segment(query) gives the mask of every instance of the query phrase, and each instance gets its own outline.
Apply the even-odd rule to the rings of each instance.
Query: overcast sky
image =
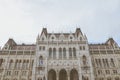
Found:
[[[43,27],[46,27],[48,30],[48,32],[75,32],[76,27],[80,27],[82,31],[82,32],[86,34],[90,43],[101,43],[105,42],[108,38],[113,37],[118,44],[120,44],[120,0],[0,0],[0,46],[3,46],[9,38],[13,38],[17,43],[35,43],[36,38],[39,32],[39,34],[40,34]]]

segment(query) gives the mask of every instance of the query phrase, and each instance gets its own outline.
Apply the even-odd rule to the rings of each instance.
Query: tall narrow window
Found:
[[[99,67],[102,67],[101,59],[97,59],[99,60]]]
[[[29,60],[27,60],[26,64],[26,68],[29,68]]]
[[[34,60],[32,60],[31,68],[33,68]]]
[[[25,69],[26,60],[24,60],[23,63],[22,68]]]
[[[4,59],[0,59],[0,68],[2,66],[3,60]]]
[[[66,48],[63,48],[63,57],[66,58]]]
[[[39,66],[42,66],[43,64],[43,57],[41,55],[39,58]]]
[[[72,50],[73,49],[69,48],[69,58],[72,58]]]
[[[49,48],[49,58],[52,58],[52,48]]]
[[[115,67],[114,61],[112,57],[111,59],[111,66],[114,67]]]
[[[59,48],[59,58],[62,58],[62,48]]]
[[[76,57],[76,50],[77,49],[73,48],[73,55],[75,59]]]
[[[21,60],[19,60],[18,67],[19,69],[21,66]]]
[[[53,58],[56,58],[56,48],[53,48]]]
[[[97,68],[99,64],[98,63],[98,59],[95,59],[96,66]]]
[[[13,62],[13,60],[10,60],[9,67],[10,68],[12,68]]]
[[[84,66],[87,65],[87,59],[85,55],[84,54],[82,60],[83,58],[83,64]]]
[[[15,68],[18,68],[18,60],[16,60],[15,64]]]
[[[104,66],[105,68],[106,66],[105,59],[102,59]]]
[[[105,59],[107,66],[108,68],[109,66],[108,59]]]

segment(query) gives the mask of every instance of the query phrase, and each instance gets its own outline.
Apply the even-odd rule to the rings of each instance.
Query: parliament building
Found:
[[[49,33],[47,29],[48,28],[43,28],[40,34],[37,36],[35,44],[24,44],[26,43],[21,44],[17,44],[14,40],[10,38],[0,50],[0,80],[120,80],[120,48],[113,38],[109,38],[108,40],[103,43],[99,44],[90,44],[88,41],[87,37],[82,32],[80,28],[76,28],[76,30],[72,33],[73,32],[67,33]]]

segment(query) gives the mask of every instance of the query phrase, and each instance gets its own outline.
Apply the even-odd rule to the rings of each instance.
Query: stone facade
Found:
[[[4,46],[0,51],[0,80],[120,80],[120,48],[117,44],[113,39],[113,38],[108,39],[105,43],[101,44],[89,44],[86,35],[84,35],[78,27],[74,33],[48,33],[46,28],[43,28],[43,29],[40,35],[39,34],[36,40],[36,44],[17,44],[13,39],[9,39]]]

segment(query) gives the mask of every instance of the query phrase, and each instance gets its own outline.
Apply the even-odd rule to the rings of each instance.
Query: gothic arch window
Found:
[[[66,48],[63,48],[63,57],[66,58]]]
[[[62,48],[59,48],[59,58],[62,58]]]
[[[11,68],[13,63],[13,60],[11,59],[9,64],[9,68]]]
[[[69,48],[69,58],[72,58],[72,48]]]
[[[4,59],[0,59],[0,66],[2,66],[3,60]]]
[[[52,48],[49,48],[49,58],[52,58]]]
[[[81,40],[79,41],[82,41],[82,37],[78,38]]]
[[[32,60],[31,67],[32,68],[33,68],[34,60]]]
[[[69,38],[71,42],[73,40],[73,36],[71,36]]]
[[[102,59],[104,66],[105,68],[106,66],[105,59]]]
[[[56,38],[55,35],[52,35],[51,37],[51,41],[55,41]]]
[[[15,68],[18,68],[19,64],[19,61],[17,59],[15,63]]]
[[[72,69],[70,72],[70,80],[79,80],[79,78],[78,71],[76,69]]]
[[[108,68],[109,66],[108,59],[105,59],[105,61]]]
[[[29,60],[27,60],[26,64],[26,68],[29,68]]]
[[[19,60],[18,66],[20,69],[21,64],[21,60]]]
[[[25,69],[26,61],[27,60],[23,60],[23,63],[22,68]]]
[[[56,58],[56,48],[53,48],[53,58]]]
[[[114,67],[115,66],[113,58],[111,58],[111,66]]]
[[[82,58],[83,60],[83,65],[86,65],[87,63],[87,59],[85,55],[84,54]]]
[[[39,58],[39,66],[43,65],[43,57],[41,55]]]
[[[95,59],[96,66],[98,67],[98,59]]]
[[[52,69],[48,71],[48,78],[46,79],[51,80],[57,80],[56,77],[56,71]]]
[[[73,56],[76,57],[76,48],[73,48]]]
[[[102,67],[101,59],[97,59],[99,60],[99,67]]]

